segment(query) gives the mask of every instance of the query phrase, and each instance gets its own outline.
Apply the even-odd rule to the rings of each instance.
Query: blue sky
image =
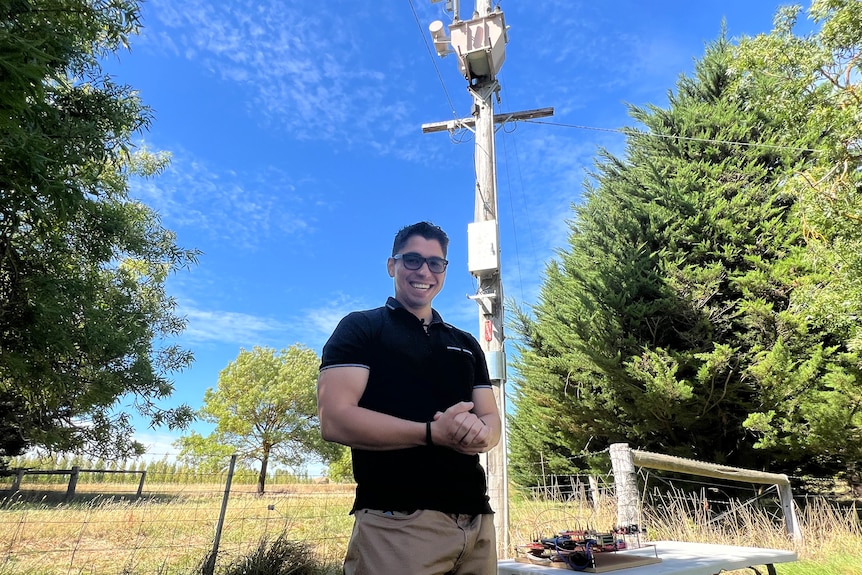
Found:
[[[398,227],[427,219],[445,228],[451,239],[447,282],[435,305],[447,321],[478,334],[477,304],[467,298],[477,287],[467,270],[467,224],[473,220],[474,191],[473,140],[471,133],[422,133],[422,124],[469,116],[472,101],[453,55],[440,59],[430,48],[429,23],[452,20],[441,4],[422,0],[367,2],[340,0],[147,0],[143,5],[142,34],[131,39],[131,50],[105,62],[115,80],[135,87],[153,111],[155,120],[138,145],[172,153],[172,167],[154,179],[133,182],[132,193],[160,213],[164,225],[177,233],[179,246],[203,250],[198,266],[173,276],[167,284],[189,326],[179,341],[195,353],[195,365],[174,377],[176,393],[164,406],[186,403],[199,408],[206,389],[216,386],[219,372],[244,349],[259,345],[282,349],[299,342],[319,352],[338,320],[350,310],[380,306],[393,291],[384,266]],[[600,0],[501,1],[509,31],[497,113],[553,107],[554,117],[504,126],[497,134],[498,195],[503,284],[506,298],[525,306],[535,302],[545,265],[566,242],[568,219],[599,148],[622,153],[625,138],[615,130],[632,124],[626,104],[667,106],[667,93],[719,35],[724,18],[730,38],[769,32],[779,2],[770,0]],[[172,433],[142,425],[137,436],[157,459],[171,451]],[[462,0],[462,18],[468,18],[475,3]]]

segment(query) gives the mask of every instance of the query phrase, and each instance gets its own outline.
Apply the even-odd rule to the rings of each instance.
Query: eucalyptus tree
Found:
[[[320,359],[314,351],[298,344],[278,352],[271,348],[255,346],[252,350],[241,350],[237,358],[221,371],[217,386],[206,391],[203,405],[198,412],[201,421],[215,425],[214,430],[207,437],[195,432],[176,441],[181,450],[179,458],[197,466],[213,468],[224,465],[226,455],[237,454],[242,463],[260,463],[257,492],[263,494],[270,461],[297,468],[316,459],[328,461],[339,455],[338,446],[324,441],[320,435],[316,399],[316,383]]]
[[[140,11],[136,0],[13,0],[0,3],[0,314],[0,459],[37,447],[50,451],[86,452],[97,457],[125,457],[142,453],[145,448],[133,439],[132,413],[138,412],[153,425],[185,426],[193,415],[187,405],[165,410],[158,405],[174,391],[169,374],[190,364],[192,357],[188,351],[166,342],[185,327],[163,285],[170,274],[194,263],[198,252],[177,247],[174,234],[161,226],[157,213],[128,197],[129,178],[154,175],[167,164],[167,156],[134,149],[133,138],[148,127],[153,116],[131,87],[117,84],[103,72],[99,61],[128,46],[128,39],[138,31]]]

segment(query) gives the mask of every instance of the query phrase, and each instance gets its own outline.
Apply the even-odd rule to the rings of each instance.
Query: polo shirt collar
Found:
[[[389,296],[385,305],[390,311],[399,310],[399,309],[415,318],[412,313],[407,310],[400,302],[393,297]],[[440,314],[436,310],[432,308],[432,318],[430,324],[439,323],[444,323]]]

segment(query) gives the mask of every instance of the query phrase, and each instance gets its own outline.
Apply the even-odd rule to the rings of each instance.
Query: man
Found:
[[[318,408],[323,438],[351,447],[356,490],[353,508],[354,527],[344,564],[344,575],[496,575],[495,533],[485,476],[477,455],[491,449],[500,440],[501,424],[484,355],[475,337],[444,322],[431,303],[442,288],[446,276],[448,237],[442,229],[425,221],[402,228],[396,235],[386,270],[394,280],[394,293],[383,307],[347,314],[324,346],[318,384]]]

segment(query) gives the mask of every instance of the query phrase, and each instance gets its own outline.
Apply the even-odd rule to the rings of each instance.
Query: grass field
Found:
[[[128,495],[129,485],[102,485],[95,491],[80,494],[73,503],[56,502],[64,492],[58,485],[56,496],[48,492],[35,500],[23,497],[10,498],[0,509],[0,575],[177,574],[200,573],[200,566],[211,550],[222,503],[223,485],[149,485],[145,497],[136,500]],[[816,502],[799,511],[804,540],[792,543],[774,519],[746,508],[735,514],[733,524],[716,524],[696,515],[685,505],[664,507],[660,513],[644,509],[644,522],[649,528],[648,538],[792,549],[799,555],[799,563],[777,565],[779,575],[862,575],[862,529],[852,510],[842,512]],[[276,485],[265,496],[254,495],[252,486],[237,486],[229,497],[215,572],[223,574],[228,567],[257,547],[262,539],[274,539],[282,534],[306,546],[320,565],[328,567],[330,573],[337,573],[353,523],[348,513],[353,497],[353,485]],[[538,534],[552,534],[563,529],[586,528],[606,529],[616,521],[613,499],[600,500],[597,505],[578,499],[560,501],[513,496],[510,505],[510,545],[527,543]]]
[[[128,486],[101,485],[98,492],[79,493],[74,503],[57,503],[58,498],[49,493],[35,502],[28,497],[9,500],[0,511],[0,574],[154,574],[193,574],[212,549],[217,523],[221,510],[224,486],[214,485],[167,485],[148,487],[148,495],[137,500],[121,494]],[[232,490],[221,534],[218,565],[227,564],[256,547],[262,538],[274,538],[284,532],[290,539],[306,542],[320,561],[337,561],[343,554],[353,521],[347,514],[352,500],[352,486],[322,485],[281,486],[261,497],[249,491]],[[58,486],[57,496],[64,494],[64,488]]]

